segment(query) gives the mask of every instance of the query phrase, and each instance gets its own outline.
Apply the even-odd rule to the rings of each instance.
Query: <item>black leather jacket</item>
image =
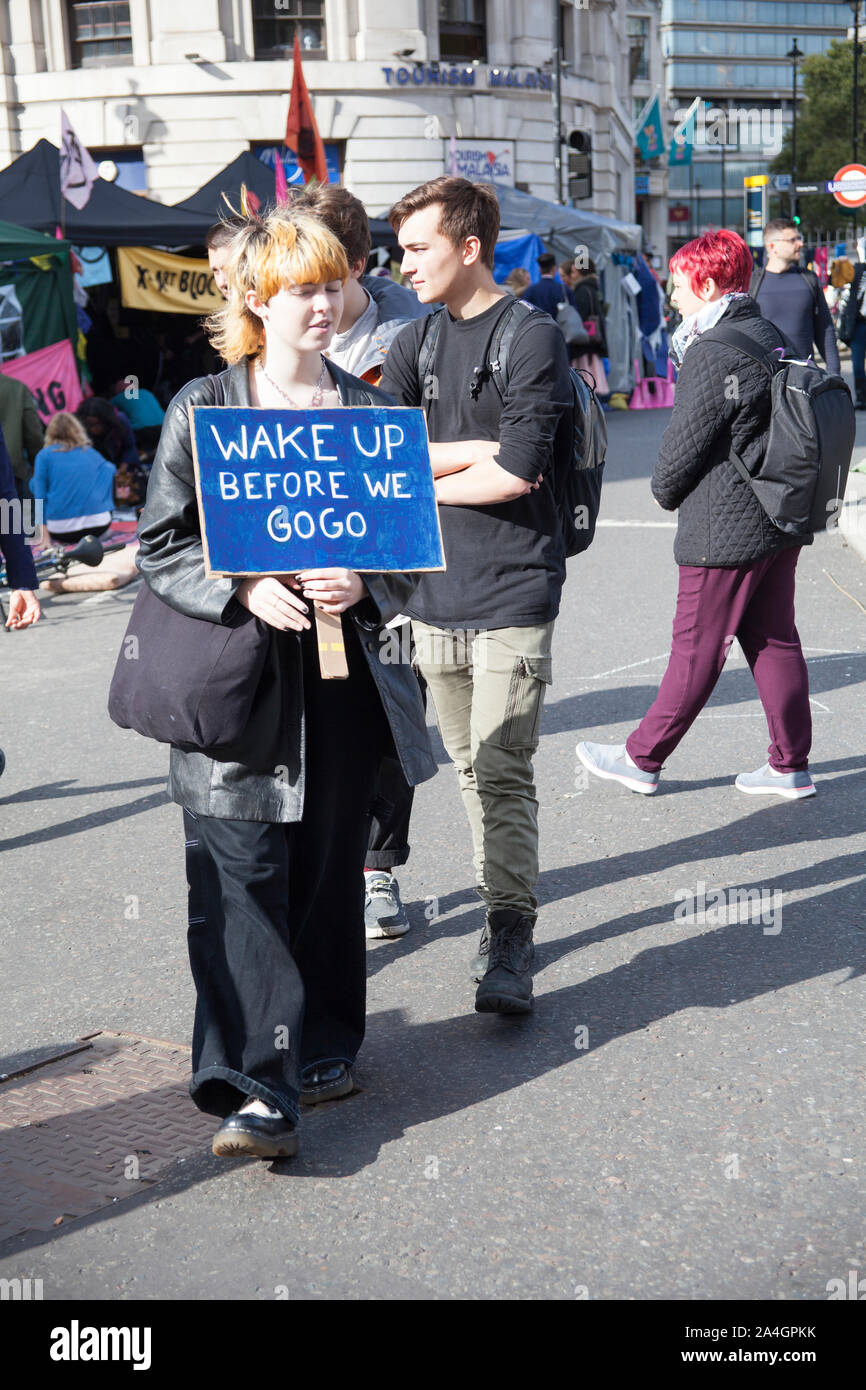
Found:
[[[212,379],[205,377],[191,382],[174,398],[167,411],[139,526],[140,547],[137,562],[146,582],[162,600],[183,613],[216,622],[226,622],[238,605],[234,596],[242,578],[209,578],[205,573],[194,474],[188,407],[215,403]],[[302,672],[299,635],[273,631],[272,658],[281,671],[280,729],[261,728],[261,744],[248,765],[212,759],[207,753],[170,749],[169,797],[197,814],[220,818],[289,823],[302,819],[305,775]],[[379,692],[403,770],[411,786],[436,774],[418,681],[405,661],[383,661],[382,626],[402,610],[417,581],[412,574],[364,574],[370,596],[344,615],[353,623]],[[390,397],[328,363],[343,406],[392,405]],[[221,373],[225,405],[251,406],[247,365],[245,361]],[[257,730],[248,731],[255,742]]]

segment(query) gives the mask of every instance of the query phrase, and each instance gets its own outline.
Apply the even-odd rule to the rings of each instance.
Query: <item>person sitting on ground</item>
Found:
[[[87,535],[101,536],[110,526],[114,501],[113,492],[116,470],[92,445],[80,421],[72,413],[62,412],[49,419],[44,446],[37,455],[31,487],[34,497],[43,501],[43,523],[53,541],[65,544],[75,544]]]
[[[76,415],[90,439],[93,446],[105,459],[114,464],[126,463],[132,466],[139,464],[138,453],[131,424],[124,413],[118,410],[105,398],[93,396],[84,399],[77,408]]]
[[[125,414],[102,397],[90,397],[81,402],[76,413],[86,430],[95,449],[116,466],[114,493],[115,506],[135,514],[139,512],[144,503],[147,489],[147,475],[142,467],[131,426]]]
[[[127,417],[132,428],[137,447],[145,449],[154,449],[158,444],[165,411],[151,391],[139,386],[135,377],[123,377],[114,383],[114,391],[110,403]]]

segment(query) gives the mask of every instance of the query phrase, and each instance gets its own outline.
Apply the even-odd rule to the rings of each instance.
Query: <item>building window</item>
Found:
[[[648,52],[649,30],[649,19],[645,17],[627,16],[627,33],[629,41],[629,75],[630,81],[649,79],[649,61]]]
[[[253,0],[253,19],[255,59],[283,59],[291,56],[296,33],[303,57],[322,58],[326,56],[326,39],[324,13],[324,0],[285,0],[277,7],[273,0]]]
[[[107,180],[139,196],[147,196],[147,172],[145,162],[141,148],[127,146],[119,147],[103,147],[89,146],[90,153],[96,163],[109,162],[115,165],[117,172],[116,176]]]
[[[440,58],[450,60],[486,61],[486,31],[485,0],[439,0],[439,36]]]
[[[76,0],[72,0],[68,5],[69,32],[73,67],[103,66],[130,59],[132,55],[132,36],[130,18],[130,5],[127,0],[95,0],[91,3],[80,3]]]

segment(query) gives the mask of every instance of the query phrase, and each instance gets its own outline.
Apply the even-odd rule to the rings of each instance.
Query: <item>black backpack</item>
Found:
[[[594,389],[577,370],[570,369],[573,395],[574,444],[571,467],[565,470],[557,489],[556,502],[560,520],[566,556],[570,557],[586,550],[593,540],[598,516],[607,443],[606,421]],[[504,399],[507,382],[507,365],[510,346],[526,314],[543,312],[525,301],[515,300],[501,315],[493,331],[484,366],[475,370],[469,390],[476,396],[482,380],[488,377],[494,382],[500,399]],[[422,400],[429,400],[428,386],[444,310],[440,309],[426,319],[418,356],[417,373]]]
[[[778,349],[764,349],[746,334],[723,322],[701,335],[701,340],[726,343],[761,364],[770,377],[771,403],[770,427],[765,453],[752,474],[733,449],[728,457],[740,475],[752,488],[762,508],[781,531],[794,536],[806,536],[826,528],[829,522],[837,519],[844,495],[855,438],[856,417],[849,389],[841,377],[822,370],[814,363],[781,358]]]

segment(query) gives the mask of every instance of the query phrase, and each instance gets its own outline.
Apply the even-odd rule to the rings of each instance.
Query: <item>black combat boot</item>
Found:
[[[525,1013],[531,1011],[533,1002],[531,969],[534,953],[532,920],[517,910],[499,909],[488,913],[490,941],[487,969],[478,987],[475,1004],[476,1012]]]

